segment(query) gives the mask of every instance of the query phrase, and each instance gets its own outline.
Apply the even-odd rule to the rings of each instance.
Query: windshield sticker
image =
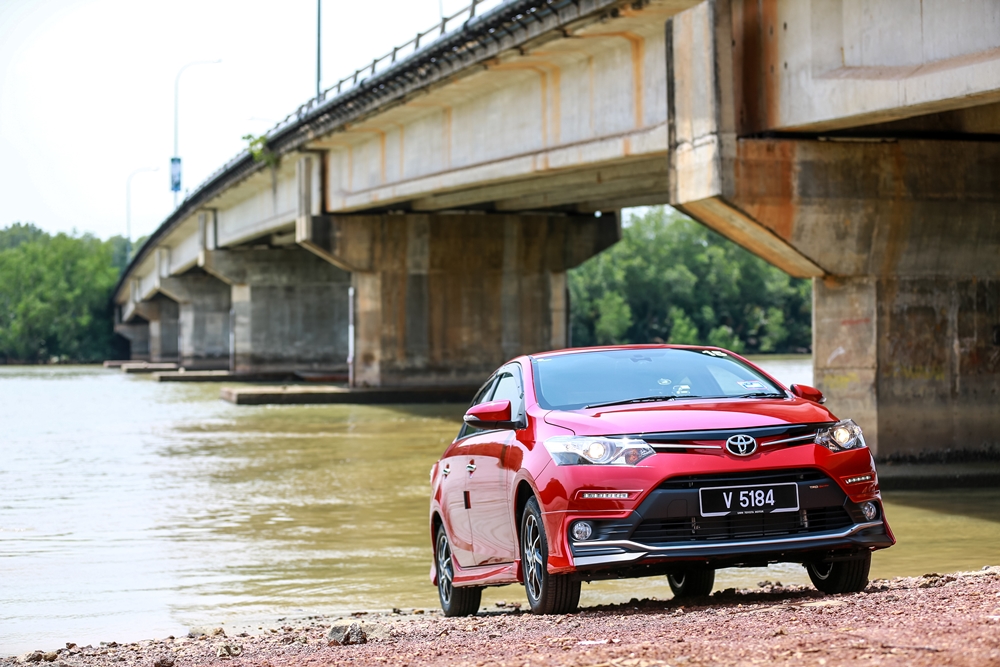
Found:
[[[745,389],[766,389],[765,385],[761,382],[756,380],[749,381],[742,381],[737,383]]]
[[[729,356],[726,353],[719,350],[702,350],[701,352],[704,354],[717,357],[725,357]]]
[[[670,385],[673,382],[668,378],[659,378],[657,382],[659,385],[664,386]]]

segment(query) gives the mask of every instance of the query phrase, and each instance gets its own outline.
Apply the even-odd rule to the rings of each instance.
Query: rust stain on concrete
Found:
[[[798,141],[740,140],[737,144],[737,158],[735,165],[736,201],[741,208],[785,241],[792,242],[798,211],[797,197],[795,185],[795,169]]]

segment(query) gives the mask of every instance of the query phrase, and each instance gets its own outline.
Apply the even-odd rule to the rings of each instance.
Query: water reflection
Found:
[[[146,378],[89,368],[0,368],[2,419],[0,480],[0,654],[57,646],[66,641],[128,640],[183,632],[186,626],[249,618],[274,618],[291,613],[437,606],[436,592],[428,580],[430,553],[427,519],[428,471],[457,430],[463,406],[233,406],[218,400],[218,384],[156,384]],[[1000,489],[937,493],[888,493],[887,512],[901,544],[874,557],[873,576],[886,576],[979,567],[996,559],[1000,549]],[[670,597],[665,579],[597,583],[584,588],[583,603],[616,602],[644,596]],[[801,566],[774,566],[768,569],[723,571],[716,580],[719,587],[754,584],[764,579],[807,583]],[[809,360],[791,359],[767,367],[783,381],[811,383]],[[519,586],[489,590],[484,601],[524,600]]]

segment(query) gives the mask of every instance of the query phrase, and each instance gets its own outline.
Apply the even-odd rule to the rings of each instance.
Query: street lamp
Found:
[[[181,158],[179,157],[178,138],[179,83],[182,73],[187,69],[196,65],[211,64],[217,64],[222,62],[221,59],[210,61],[197,61],[186,64],[178,71],[175,80],[174,128],[174,155],[171,159],[171,189],[174,194],[174,207],[176,208],[178,204],[178,197],[181,187]]]
[[[153,172],[158,171],[158,167],[144,167],[135,170],[129,174],[127,178],[126,191],[126,230],[127,228],[126,260],[131,254],[131,186],[132,178],[139,173],[148,172]]]
[[[317,20],[316,65],[316,100],[319,100],[321,93],[321,0],[317,0]]]

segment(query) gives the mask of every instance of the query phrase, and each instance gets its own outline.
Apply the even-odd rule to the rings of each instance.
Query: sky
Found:
[[[30,222],[49,232],[91,233],[103,238],[126,232],[126,183],[133,170],[156,167],[158,171],[136,173],[131,185],[131,228],[133,239],[152,232],[174,208],[169,185],[169,160],[173,152],[174,83],[179,69],[189,62],[221,59],[221,63],[189,67],[181,76],[179,94],[179,153],[183,161],[183,188],[192,190],[245,147],[244,134],[261,134],[314,95],[316,71],[316,0],[0,0],[0,229],[16,222]],[[322,77],[324,88],[435,24],[442,10],[448,15],[466,6],[469,0],[319,0],[322,4]],[[500,0],[489,0],[482,8],[494,7]]]

